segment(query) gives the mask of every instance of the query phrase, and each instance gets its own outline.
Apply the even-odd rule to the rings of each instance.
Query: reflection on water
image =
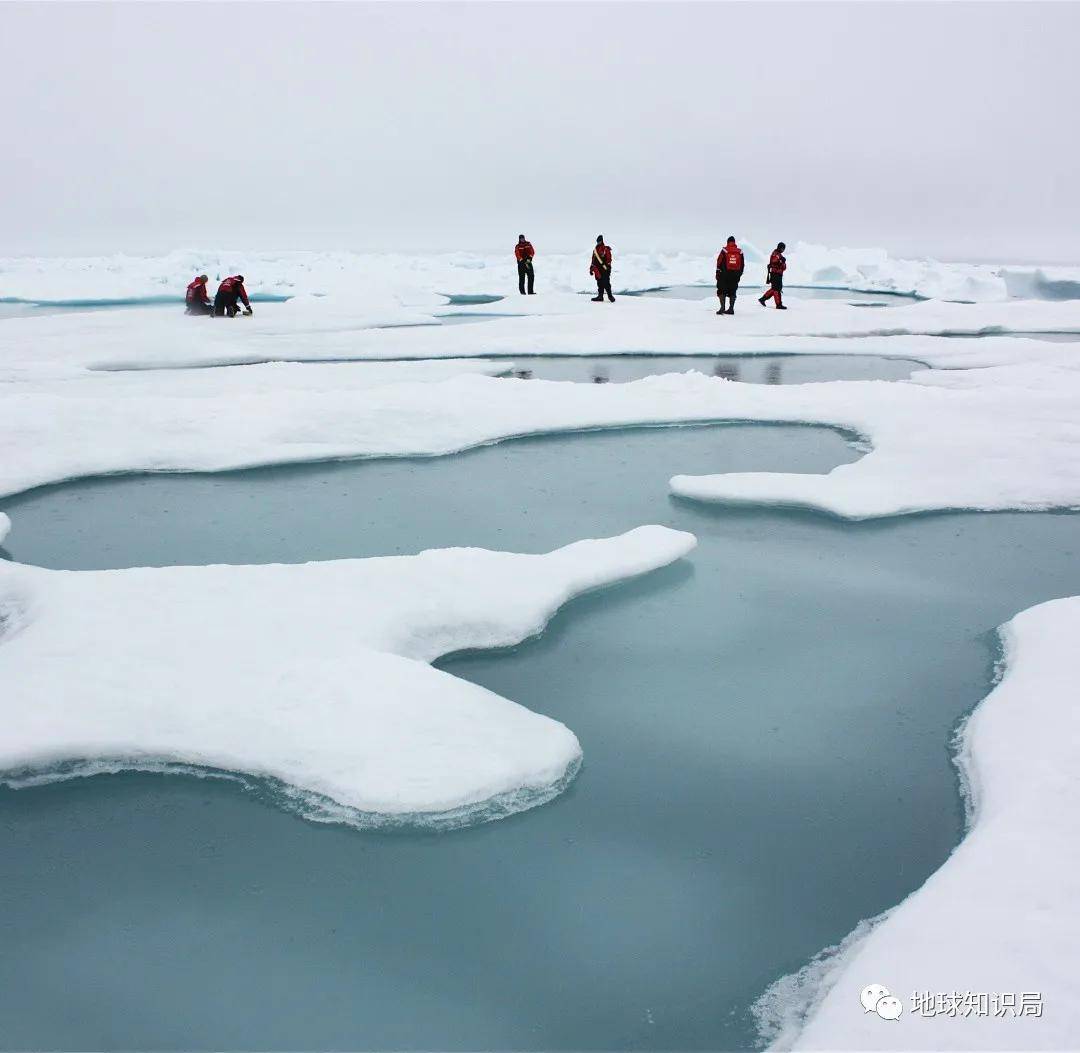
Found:
[[[515,357],[508,375],[518,379],[540,379],[600,383],[621,383],[661,374],[694,371],[748,383],[789,384],[820,382],[836,380],[905,379],[915,370],[926,367],[911,360],[882,358],[872,355],[790,355],[665,355],[555,356],[529,357],[525,366],[521,357]]]
[[[180,777],[105,777],[0,795],[0,1043],[8,1048],[381,1049],[742,1049],[756,1041],[745,1009],[767,984],[916,888],[956,845],[962,814],[945,746],[957,719],[987,691],[993,654],[988,632],[1025,605],[1080,590],[1075,517],[1042,515],[944,515],[850,525],[811,515],[701,507],[665,495],[670,474],[754,470],[818,472],[856,456],[835,434],[815,428],[743,426],[620,431],[509,442],[452,457],[287,467],[221,475],[113,477],[45,489],[0,503],[15,522],[7,546],[15,559],[71,567],[329,559],[465,544],[533,552],[655,521],[696,532],[701,545],[689,558],[652,576],[575,600],[541,637],[508,652],[448,657],[440,666],[567,723],[582,740],[585,768],[567,794],[550,805],[491,825],[446,835],[364,833],[305,822],[247,797],[235,786]]]

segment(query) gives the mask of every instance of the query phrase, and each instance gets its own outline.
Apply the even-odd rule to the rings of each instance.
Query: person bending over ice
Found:
[[[213,312],[207,290],[208,275],[203,274],[198,276],[187,286],[185,299],[186,305],[185,314],[192,315],[210,316]]]
[[[220,283],[214,302],[214,312],[215,316],[235,317],[238,312],[238,301],[243,303],[245,316],[253,313],[245,287],[243,274],[228,277]]]
[[[525,296],[527,280],[528,295],[534,295],[534,283],[533,258],[535,254],[532,244],[526,239],[524,234],[520,234],[514,252],[517,265],[519,293]]]
[[[611,248],[604,243],[603,234],[596,238],[596,244],[591,257],[589,272],[595,279],[597,284],[597,296],[592,298],[592,302],[602,302],[606,293],[609,302],[614,302],[611,286],[612,254]]]
[[[786,269],[786,258],[783,254],[786,247],[785,243],[780,242],[772,253],[767,268],[767,283],[770,287],[757,301],[764,307],[768,299],[774,298],[776,309],[786,310],[787,309],[782,303],[783,275]]]
[[[717,295],[720,301],[720,308],[716,313],[720,315],[728,314],[733,315],[738,286],[744,270],[745,264],[743,253],[737,244],[734,236],[729,236],[726,244],[718,256],[716,273],[717,287]],[[725,311],[725,297],[729,303]]]

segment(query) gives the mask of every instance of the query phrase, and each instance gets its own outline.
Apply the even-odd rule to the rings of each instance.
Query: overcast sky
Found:
[[[619,249],[712,249],[730,232],[756,239],[887,246],[893,252],[970,259],[1080,261],[1079,4],[1071,3],[659,3],[0,4],[0,65],[6,162],[0,172],[0,253],[163,252],[175,247],[501,250],[524,230],[541,251],[586,249],[601,230]]]

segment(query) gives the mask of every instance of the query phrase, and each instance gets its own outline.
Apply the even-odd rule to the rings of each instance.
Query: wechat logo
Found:
[[[891,995],[888,989],[879,984],[871,984],[864,988],[859,997],[865,1013],[876,1012],[879,1017],[885,1020],[897,1021],[903,1013],[903,1003],[897,998]]]

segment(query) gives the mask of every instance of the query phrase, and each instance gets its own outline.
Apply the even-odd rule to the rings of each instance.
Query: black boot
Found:
[[[781,310],[787,310],[788,308],[782,304],[778,304],[776,309]]]
[[[759,298],[758,297],[758,302],[763,308],[765,305],[765,297],[763,296]]]
[[[596,296],[598,297],[591,298],[591,302],[603,302],[603,296],[601,295]]]

